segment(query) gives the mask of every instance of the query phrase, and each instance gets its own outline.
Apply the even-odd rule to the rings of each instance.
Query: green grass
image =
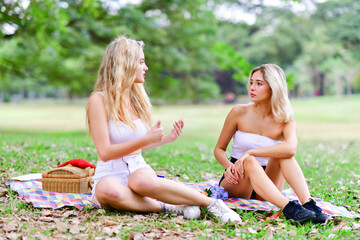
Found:
[[[102,212],[97,209],[87,208],[81,211],[66,208],[58,210],[51,210],[51,214],[61,215],[53,218],[69,223],[73,220],[79,220],[80,232],[75,234],[70,233],[68,228],[65,233],[59,233],[54,223],[43,223],[40,219],[45,215],[43,210],[35,209],[18,196],[15,192],[10,191],[5,197],[0,198],[0,237],[9,234],[1,230],[5,225],[15,221],[18,225],[18,229],[15,233],[33,239],[44,237],[57,239],[74,238],[83,239],[108,238],[106,221],[110,219],[118,223],[119,231],[112,235],[122,239],[129,239],[142,232],[150,238],[173,238],[219,239],[239,237],[246,239],[273,237],[277,239],[351,239],[360,237],[356,224],[360,224],[359,219],[336,218],[326,226],[315,226],[308,224],[301,226],[293,226],[289,222],[280,219],[264,221],[266,213],[238,210],[245,223],[241,226],[224,225],[212,218],[204,211],[200,220],[187,221],[171,216],[159,214],[138,214],[115,211]],[[299,147],[296,157],[306,177],[312,195],[337,205],[344,206],[351,211],[359,213],[360,183],[360,159],[359,155],[360,143],[360,96],[350,98],[330,98],[300,99],[293,102],[299,129]],[[29,173],[44,172],[72,158],[84,158],[96,163],[96,152],[93,144],[85,129],[84,102],[76,105],[58,104],[18,104],[0,105],[0,166],[2,187],[7,178]],[[186,120],[184,133],[176,142],[143,152],[144,157],[154,169],[163,173],[169,178],[185,181],[201,181],[212,178],[219,178],[223,170],[213,156],[212,152],[226,115],[232,106],[158,106],[154,108],[154,120],[161,119],[166,130],[169,131],[172,121],[182,117]],[[72,210],[72,214],[63,214]],[[41,118],[42,124],[36,122]]]

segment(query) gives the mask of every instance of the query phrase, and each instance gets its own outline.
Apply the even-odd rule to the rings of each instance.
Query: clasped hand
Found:
[[[238,184],[238,182],[239,176],[241,180],[242,179],[244,178],[244,169],[243,164],[245,159],[251,155],[247,152],[245,152],[235,163],[230,165],[226,170],[224,176],[226,181],[230,183],[231,184]]]

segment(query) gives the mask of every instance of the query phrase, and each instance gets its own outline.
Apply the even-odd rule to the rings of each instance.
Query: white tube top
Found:
[[[146,135],[147,131],[148,131],[141,119],[137,119],[133,121],[136,126],[135,130],[131,129],[129,126],[122,122],[118,122],[110,120],[108,123],[108,127],[110,139],[110,143],[113,144],[117,144],[122,143],[140,138]],[[99,94],[100,94],[104,97],[105,97],[104,93],[100,92],[95,92]]]
[[[282,141],[275,140],[268,137],[252,133],[243,132],[238,130],[237,130],[234,135],[233,137],[232,152],[231,156],[237,159],[241,157],[243,153],[245,153],[247,150],[259,148],[271,146],[275,145],[281,142]],[[266,166],[268,162],[269,158],[267,157],[255,157],[257,160],[262,166]]]
[[[136,126],[136,129],[134,130],[124,123],[117,122],[111,121],[108,122],[108,126],[110,139],[110,143],[113,144],[117,144],[126,142],[140,138],[146,135],[146,134],[148,130],[147,129],[141,120],[142,119],[137,119],[133,121]]]

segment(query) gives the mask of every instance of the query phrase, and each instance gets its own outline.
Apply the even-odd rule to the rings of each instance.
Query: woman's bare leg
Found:
[[[288,159],[276,159],[279,163],[281,170],[282,173],[285,179],[293,189],[298,197],[301,203],[303,204],[307,202],[308,202],[311,197],[305,178],[302,171],[295,158],[292,158]]]
[[[229,196],[229,197],[233,197],[250,198],[253,188],[250,181],[249,175],[245,170],[244,178],[242,179],[239,178],[239,180],[237,184],[232,184],[226,181],[228,180],[224,179],[223,180],[220,185],[222,187],[228,192]]]
[[[149,197],[168,203],[178,205],[194,205],[198,206],[207,207],[211,203],[212,199],[202,194],[198,191],[182,184],[174,181],[162,178],[158,178],[153,170],[148,168],[142,168],[137,170],[133,173],[130,176],[128,184],[129,188],[135,192],[140,195]]]
[[[270,179],[275,185],[279,190],[281,192],[283,189],[285,184],[285,180],[283,174],[282,174],[280,165],[277,159],[270,159],[265,170],[265,172]]]
[[[128,187],[123,185],[120,181],[114,178],[109,177],[105,177],[97,183],[95,192],[94,201],[95,203],[104,207],[114,208],[121,210],[126,210],[140,212],[161,212],[162,208],[160,203],[153,199],[146,197],[141,196],[134,192]]]
[[[223,186],[226,191],[228,191],[230,196],[236,197],[240,197],[249,198],[251,194],[252,189],[254,189],[258,195],[282,209],[288,204],[289,200],[281,194],[279,190],[269,178],[259,163],[254,157],[250,156],[244,160],[244,170],[245,174],[243,179],[239,179],[239,183],[235,185],[229,183],[224,180],[222,181],[221,186]]]
[[[259,196],[268,201],[272,203],[282,209],[288,204],[289,200],[284,196],[281,193],[275,184],[273,183],[265,172],[260,164],[254,157],[251,156],[245,159],[244,164],[245,174],[248,173],[250,179],[251,185]]]
[[[278,159],[270,159],[266,167],[265,172],[266,174],[269,178],[275,185],[279,190],[281,192],[283,189],[285,184],[285,180],[281,171],[279,161],[276,160]],[[257,200],[265,200],[257,194],[256,197]]]

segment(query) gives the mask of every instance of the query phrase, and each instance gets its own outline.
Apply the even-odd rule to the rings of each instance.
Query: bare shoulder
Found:
[[[96,114],[95,113],[99,114],[100,113],[102,114],[106,112],[105,108],[105,101],[104,96],[100,94],[94,93],[89,98],[87,103],[88,115],[89,113],[91,117],[92,116],[91,112],[92,113]]]
[[[246,114],[249,110],[250,109],[250,105],[246,104],[237,104],[239,105],[235,105],[230,112],[230,113],[234,115],[239,116]]]
[[[95,93],[91,95],[88,100],[88,106],[96,105],[100,104],[104,104],[104,98],[101,94],[97,94]]]
[[[291,130],[291,129],[296,131],[297,129],[297,125],[295,120],[293,119],[287,122],[283,125],[283,130]]]

